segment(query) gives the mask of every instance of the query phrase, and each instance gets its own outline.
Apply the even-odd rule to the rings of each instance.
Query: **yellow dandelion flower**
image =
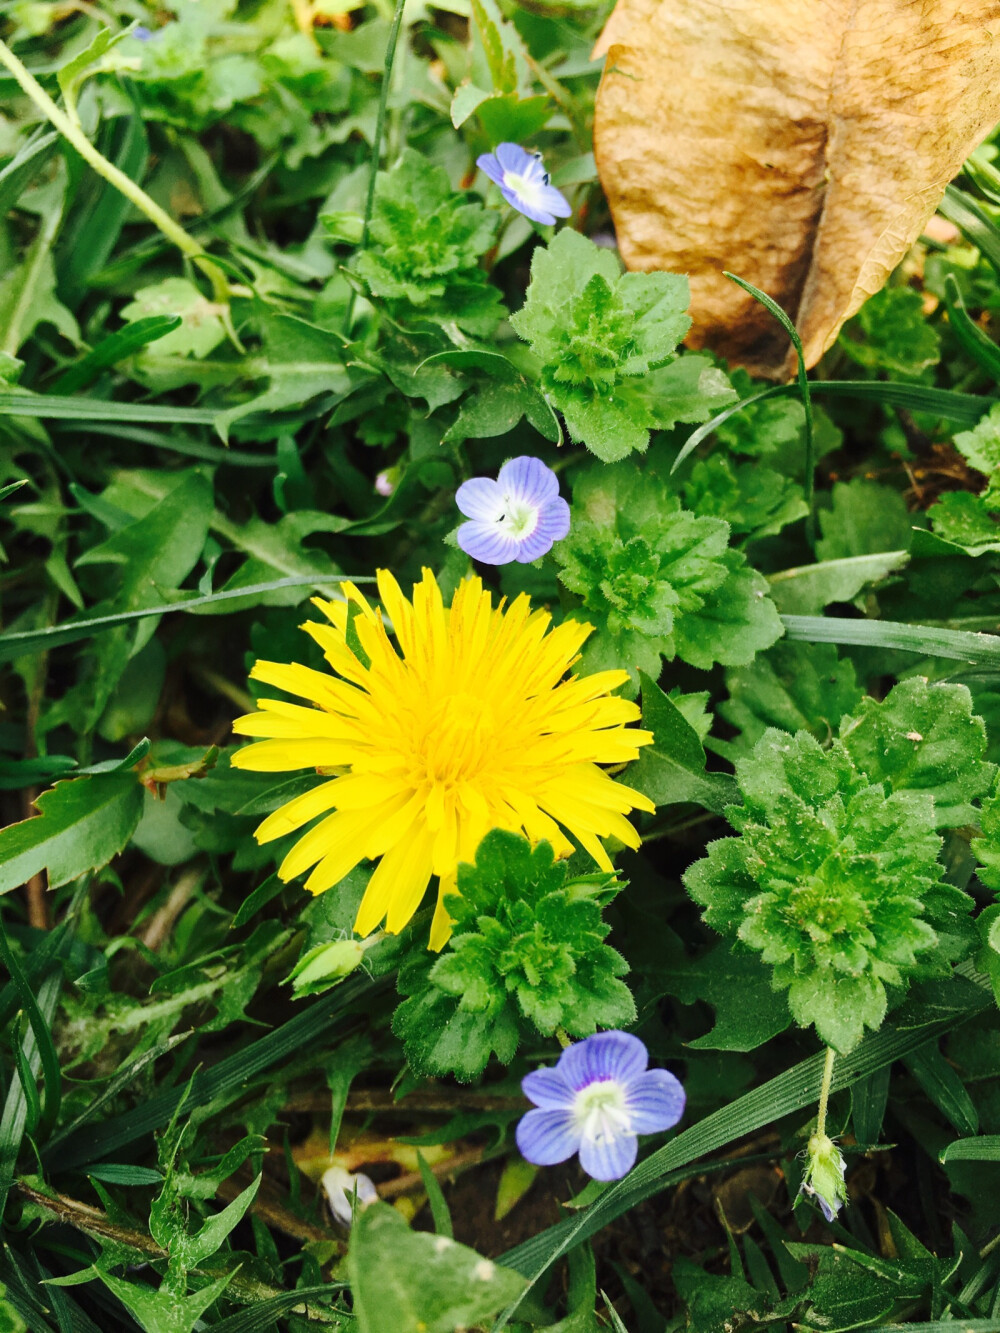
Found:
[[[455,892],[457,865],[474,860],[479,841],[494,828],[523,832],[533,843],[546,838],[561,857],[574,851],[566,831],[606,870],[613,868],[600,839],[613,836],[634,849],[640,838],[625,816],[633,809],[654,810],[653,804],[597,767],[634,760],[652,733],[626,726],[640,716],[637,704],[609,694],[628,679],[623,669],[568,677],[592,626],[571,620],[551,629],[549,613],[532,609],[526,594],[495,610],[478,577],[464,580],[447,609],[433,574],[426,569],[409,602],[390,573],[378,571],[378,589],[399,647],[393,646],[381,616],[351,583],[342,585],[347,603],[312,599],[330,624],[309,622],[301,627],[316,640],[335,676],[299,665],[257,661],[251,677],[308,701],[312,706],[262,698],[259,711],[236,720],[234,732],[261,739],[233,755],[233,766],[267,773],[314,767],[329,779],[270,814],[255,832],[262,843],[293,832],[323,815],[299,840],[279,867],[281,879],[290,880],[310,871],[304,886],[316,894],[331,889],[363,859],[378,861],[358,911],[354,930],[366,936],[382,922],[394,934],[410,921],[434,875],[440,881],[430,947],[440,949],[451,931],[443,895]],[[359,608],[353,624],[367,664],[347,646],[348,602]]]

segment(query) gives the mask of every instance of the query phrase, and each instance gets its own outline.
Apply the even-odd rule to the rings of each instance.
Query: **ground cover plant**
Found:
[[[811,288],[806,349],[735,247],[726,285],[745,324],[714,345],[684,272],[631,270],[637,160],[628,156],[626,10],[612,21],[610,85],[592,55],[611,5],[514,0],[200,0],[80,7],[26,0],[6,7],[0,52],[0,379],[0,800],[0,1103],[0,1324],[12,1330],[411,1333],[910,1329],[1000,1331],[1000,638],[1000,170],[987,132],[887,282],[820,348],[836,320]],[[792,373],[777,382],[752,376],[775,352]],[[648,162],[658,189],[683,166]],[[899,188],[911,201],[918,166],[907,159]]]

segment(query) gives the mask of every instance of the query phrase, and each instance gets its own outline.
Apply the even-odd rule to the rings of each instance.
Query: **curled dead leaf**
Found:
[[[722,275],[729,268],[768,293],[793,316],[811,366],[833,342],[842,324],[879,288],[919,234],[964,159],[1000,119],[1000,0],[714,0],[619,0],[594,51],[608,56],[595,111],[595,154],[628,268],[688,272],[692,291],[690,345],[707,346],[760,374],[787,372],[788,341],[764,310]]]

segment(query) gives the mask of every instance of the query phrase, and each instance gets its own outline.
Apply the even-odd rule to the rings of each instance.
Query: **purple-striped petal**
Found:
[[[477,521],[471,521],[461,525],[457,530],[456,539],[460,548],[473,559],[495,565],[502,565],[515,561],[519,548],[516,539],[500,531],[496,524]]]
[[[520,563],[526,563],[539,558],[550,550],[553,544],[567,535],[570,525],[570,507],[564,500],[559,497],[544,508],[539,515],[538,522],[534,530],[521,541],[517,559]]]
[[[505,142],[498,145],[495,151],[495,155],[502,169],[506,172],[510,172],[523,176],[530,175],[533,168],[539,168],[541,164],[535,156],[529,153],[519,145],[509,142]]]
[[[504,173],[503,168],[495,154],[482,154],[477,159],[477,165],[495,184],[502,185]]]
[[[617,1135],[606,1134],[593,1138],[583,1137],[579,1149],[580,1164],[590,1177],[600,1181],[616,1180],[625,1175],[636,1162],[638,1143],[634,1133],[621,1133]]]
[[[503,494],[514,500],[534,505],[540,508],[558,496],[558,479],[554,471],[534,456],[520,456],[509,460],[500,468],[496,485]]]
[[[503,516],[505,507],[504,495],[501,486],[494,480],[484,477],[475,477],[461,484],[457,490],[455,499],[457,507],[467,518],[484,522],[496,523]]]
[[[518,1148],[524,1158],[536,1165],[547,1166],[565,1161],[577,1152],[581,1145],[580,1132],[570,1111],[536,1109],[530,1111],[521,1119],[516,1130],[516,1139]]]
[[[576,1092],[596,1081],[612,1079],[626,1086],[647,1069],[648,1054],[645,1046],[636,1036],[619,1031],[610,1031],[596,1034],[570,1046],[563,1052],[558,1067],[569,1084]]]
[[[669,1070],[655,1069],[643,1073],[628,1086],[625,1100],[633,1131],[639,1134],[655,1133],[672,1128],[680,1120],[684,1110],[686,1095],[680,1082]]]
[[[571,1108],[574,1100],[574,1092],[557,1067],[537,1069],[522,1078],[522,1089],[526,1096],[538,1107],[546,1110],[567,1109]]]
[[[517,190],[505,184],[501,184],[501,192],[508,203],[524,216],[543,225],[553,225],[556,219],[554,214],[546,208],[526,199],[524,195]]]

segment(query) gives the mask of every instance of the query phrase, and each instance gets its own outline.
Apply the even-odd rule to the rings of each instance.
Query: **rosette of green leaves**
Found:
[[[580,617],[593,623],[597,631],[584,648],[585,670],[628,668],[637,684],[640,669],[656,680],[660,673],[662,659],[678,656],[697,667],[708,668],[718,661],[728,666],[745,665],[782,635],[782,627],[762,576],[749,567],[743,554],[729,548],[730,526],[721,518],[692,514],[656,475],[624,464],[587,470],[574,485],[572,526],[568,537],[553,548],[562,584],[581,599]]]
[[[985,728],[971,712],[971,696],[962,685],[929,685],[918,678],[895,687],[881,704],[869,699],[841,723],[841,735],[826,748],[805,730],[793,735],[769,728],[735,770],[744,804],[727,809],[727,817],[740,836],[709,843],[707,856],[688,870],[684,883],[714,929],[741,940],[771,966],[773,988],[787,991],[790,1010],[800,1025],[814,1024],[821,1040],[843,1053],[852,1049],[867,1028],[878,1029],[892,1000],[899,998],[913,980],[942,973],[974,947],[977,937],[969,919],[972,897],[945,881],[938,828],[965,823],[973,809],[968,802],[988,792],[994,767],[984,762]]]
[[[668,273],[621,273],[617,257],[574,230],[563,229],[546,248],[535,249],[525,305],[510,321],[541,362],[540,386],[550,403],[563,414],[570,436],[608,463],[621,459],[636,450],[646,450],[651,429],[703,421],[736,398],[727,378],[706,355],[677,355],[677,347],[690,326],[688,279]]]
[[[407,999],[395,1010],[393,1029],[403,1042],[409,1062],[418,1074],[453,1074],[466,1081],[481,1073],[492,1053],[509,1064],[523,1035],[531,1030],[549,1037],[559,1029],[577,1038],[634,1021],[635,1006],[627,986],[619,979],[629,968],[619,953],[603,942],[610,928],[602,921],[602,909],[622,885],[604,873],[573,877],[546,841],[533,848],[521,835],[493,830],[478,847],[475,865],[462,864],[458,873],[458,893],[444,900],[454,923],[450,942],[439,957],[417,952],[400,970],[397,989]]]
[[[374,297],[388,303],[390,310],[402,320],[419,318],[440,323],[451,322],[468,331],[485,335],[493,331],[503,312],[499,293],[479,266],[479,259],[494,242],[500,215],[464,193],[453,190],[444,168],[433,166],[417,151],[408,148],[391,170],[378,175],[368,246],[356,256],[352,266]]]

